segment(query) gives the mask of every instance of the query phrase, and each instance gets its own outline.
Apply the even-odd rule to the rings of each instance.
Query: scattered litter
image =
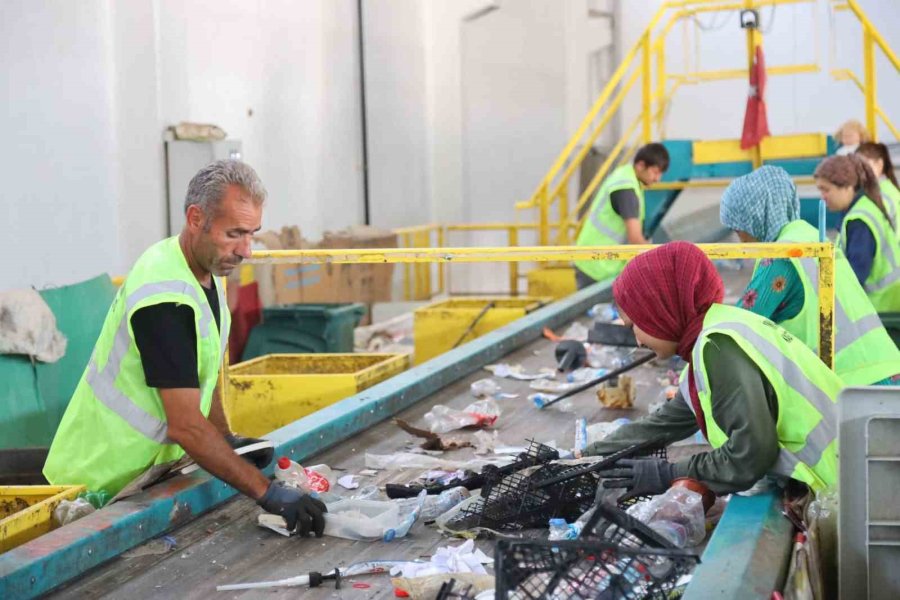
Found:
[[[414,427],[405,421],[400,419],[394,419],[395,424],[408,433],[425,440],[420,446],[423,450],[434,450],[441,451],[452,450],[469,447],[473,447],[472,443],[464,440],[450,439],[444,440],[436,433],[426,430]]]
[[[498,433],[495,429],[492,434],[486,431],[483,430],[476,432],[473,438],[474,444],[474,454],[487,454],[493,452],[498,442]]]
[[[573,371],[566,376],[566,381],[570,383],[583,383],[603,376],[607,374],[609,370],[602,368],[583,367]]]
[[[619,314],[615,306],[609,303],[597,303],[592,308],[587,311],[588,316],[592,318],[607,322],[613,321],[619,318]]]
[[[175,549],[176,545],[176,538],[166,535],[149,541],[128,551],[122,553],[121,557],[127,559],[151,555],[159,555],[167,553]]]
[[[493,563],[493,559],[485,554],[479,549],[475,548],[473,540],[468,540],[457,547],[449,546],[438,548],[429,561],[418,563],[413,562],[398,565],[391,569],[391,575],[397,575],[402,574],[403,577],[410,578],[447,573],[465,573],[486,574],[487,572],[483,565]]]
[[[705,517],[701,494],[684,487],[672,487],[664,493],[636,503],[627,509],[628,514],[647,524],[677,547],[682,548],[695,546],[702,542],[706,535]]]
[[[502,391],[501,387],[493,379],[485,378],[473,382],[470,387],[470,392],[474,397],[479,398],[494,397]]]
[[[308,574],[279,580],[222,585],[216,587],[217,591],[228,591],[248,589],[256,589],[274,587],[298,587],[303,586],[316,587],[326,580],[337,580],[338,572],[333,569],[326,573],[312,572]],[[388,573],[393,567],[405,561],[366,561],[352,564],[340,570],[340,577],[350,577],[367,574],[377,574]]]
[[[588,446],[604,439],[623,425],[631,422],[630,419],[622,417],[611,422],[600,422],[592,424],[586,427],[586,445]]]
[[[355,589],[367,589],[371,588],[371,585],[367,583],[361,582],[354,582],[351,586]]]
[[[532,402],[537,408],[542,409],[556,399],[559,395],[552,395],[539,393],[537,394],[528,395],[528,400]],[[551,405],[557,410],[564,412],[571,412],[573,409],[572,401],[567,399]]]
[[[325,524],[324,535],[354,540],[381,540],[388,542],[405,536],[418,518],[428,494],[423,490],[413,502],[398,500],[370,500],[348,499],[335,502],[328,505],[328,511],[325,515]]]
[[[523,366],[519,364],[498,363],[500,364],[488,365],[483,368],[497,377],[528,381],[545,378],[553,379],[556,374],[555,369],[549,368],[540,368],[537,373],[532,373],[526,372]]]
[[[580,453],[584,451],[587,445],[587,426],[585,418],[578,418],[575,422],[574,448],[576,452]]]
[[[452,481],[462,479],[465,477],[465,472],[459,469],[454,471],[440,470],[430,470],[420,475],[418,479],[423,480],[425,486],[438,485],[445,485]]]
[[[588,338],[588,328],[579,321],[573,321],[562,335],[562,338],[566,340],[573,340],[582,342],[586,342]]]
[[[633,407],[636,392],[633,380],[630,376],[624,375],[620,375],[616,384],[612,384],[612,380],[601,387],[597,392],[597,396],[601,404],[606,408],[625,409]]]
[[[510,462],[510,457],[487,456],[468,460],[457,460],[441,457],[436,457],[409,453],[399,452],[387,455],[382,455],[366,453],[365,458],[366,467],[376,469],[388,469],[395,470],[411,468],[455,470],[459,469],[477,471],[489,464],[494,465],[501,465]]]
[[[445,433],[467,427],[492,427],[501,413],[499,405],[492,399],[485,399],[472,403],[460,411],[441,404],[434,405],[430,411],[423,416],[429,426],[429,430],[434,433]]]
[[[471,598],[473,593],[476,600],[485,600],[493,597],[495,582],[494,576],[470,573],[449,573],[413,578],[398,577],[392,579],[392,583],[395,587],[395,596],[400,597],[408,597],[414,600],[431,600],[441,597],[441,589],[450,582],[454,582],[451,598],[459,597]],[[492,594],[486,597],[481,594]],[[455,594],[458,589],[460,596]]]
[[[373,477],[378,475],[377,471],[373,469],[364,469],[359,472],[360,475]]]
[[[74,500],[62,500],[53,511],[53,520],[60,526],[66,525],[84,517],[92,513],[96,510],[92,504],[83,498],[77,498]]]
[[[523,446],[494,446],[494,454],[507,455],[518,455],[523,453],[527,451],[527,448]]]
[[[321,493],[329,492],[336,483],[336,478],[331,468],[324,464],[316,465],[306,468],[287,457],[280,457],[276,463],[274,474],[277,480],[308,493],[314,492]]]
[[[435,521],[439,517],[459,504],[470,496],[470,491],[463,486],[458,486],[443,491],[439,494],[435,495],[428,495],[425,500],[420,516],[421,520],[426,523]],[[417,499],[412,499],[407,502],[415,502]]]
[[[257,522],[258,526],[271,530],[285,537],[291,537],[291,532],[287,530],[287,524],[284,518],[279,515],[267,513],[260,513],[257,518]]]
[[[562,393],[576,386],[573,384],[547,379],[539,379],[529,382],[529,388],[540,392],[544,392],[553,394]]]
[[[339,478],[337,482],[340,486],[348,490],[356,489],[360,487],[360,484],[354,480],[355,475],[346,475]]]

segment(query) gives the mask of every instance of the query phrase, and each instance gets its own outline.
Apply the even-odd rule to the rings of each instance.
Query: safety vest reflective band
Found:
[[[900,190],[888,179],[883,177],[880,181],[880,188],[885,207],[894,226],[895,234],[900,241],[900,210]]]
[[[835,371],[846,385],[871,385],[900,372],[900,352],[891,339],[865,292],[859,284],[850,265],[840,249],[835,249],[835,296]],[[819,331],[818,264],[815,259],[790,259],[796,270],[804,291],[803,307],[796,317],[777,323],[798,338],[815,352],[819,352]],[[818,230],[803,220],[797,220],[786,225],[779,234],[776,242],[818,242]]]
[[[869,228],[876,240],[876,249],[871,271],[863,286],[876,310],[880,312],[900,312],[900,267],[898,241],[893,229],[875,203],[865,196],[861,196],[844,218],[838,243],[842,250],[847,254],[846,241],[846,227],[851,220],[862,220]]]
[[[633,165],[627,164],[619,167],[613,171],[600,188],[594,198],[588,216],[576,241],[576,245],[585,246],[622,245],[627,243],[627,234],[624,220],[613,208],[610,196],[613,192],[629,189],[634,191],[639,201],[639,221],[643,224],[645,213],[644,191],[636,175]],[[597,281],[603,281],[615,278],[624,268],[626,261],[601,260],[574,261],[577,268]]]
[[[149,468],[177,461],[185,452],[168,439],[165,412],[157,389],[147,387],[140,357],[131,332],[131,317],[138,309],[162,303],[174,303],[188,306],[194,311],[197,343],[197,364],[200,387],[200,411],[208,416],[226,344],[230,322],[222,282],[216,282],[220,313],[221,333],[214,323],[214,318],[205,294],[187,264],[177,238],[169,238],[152,246],[138,260],[119,291],[107,316],[89,363],[68,407],[52,444],[44,469],[45,476],[52,484],[85,484],[92,490],[104,490],[113,495]]]
[[[704,349],[712,334],[726,335],[735,341],[766,377],[778,399],[778,414],[776,426],[780,451],[772,471],[804,482],[817,491],[833,486],[837,478],[837,396],[843,386],[839,378],[827,367],[799,340],[770,321],[740,308],[716,304],[711,307],[704,320],[704,324],[693,351],[694,376],[709,441],[713,448],[721,448],[728,440],[728,434],[719,427],[713,416],[712,397],[703,357]]]

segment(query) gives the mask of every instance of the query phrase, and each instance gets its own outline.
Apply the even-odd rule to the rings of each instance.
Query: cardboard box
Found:
[[[255,275],[260,284],[260,296],[265,307],[274,304],[309,303],[360,302],[368,304],[391,301],[393,264],[363,264],[345,265],[323,264],[280,264],[276,265],[257,266]],[[362,248],[397,248],[397,236],[392,232],[364,226],[359,226],[335,232],[326,232],[321,242],[311,243],[301,237],[298,227],[285,227],[280,234],[269,232],[257,236],[257,240],[270,249],[304,248],[309,249],[322,248],[339,249]]]

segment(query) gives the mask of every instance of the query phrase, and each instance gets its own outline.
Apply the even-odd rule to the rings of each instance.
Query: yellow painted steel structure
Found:
[[[668,73],[666,65],[666,48],[669,35],[676,24],[704,13],[753,9],[785,5],[814,4],[819,0],[671,0],[662,4],[644,32],[626,54],[581,123],[528,200],[516,203],[516,210],[536,209],[539,225],[538,244],[569,244],[578,228],[569,226],[590,200],[600,183],[615,166],[629,161],[637,146],[652,140],[654,123],[657,137],[664,138],[664,117],[677,90],[683,85],[747,77],[748,69],[690,70],[685,59],[685,73]],[[568,197],[573,175],[577,173],[590,149],[616,115],[639,80],[641,110],[633,120],[625,124],[625,132],[576,202],[574,210],[570,210]],[[881,118],[896,136],[898,132],[876,102],[877,81],[875,67],[875,49],[879,49],[899,72],[900,61],[855,0],[848,0],[841,6],[855,15],[863,29],[864,82],[858,82],[865,95],[866,119],[869,130],[874,131],[875,119]],[[788,139],[773,140],[746,151],[735,151],[736,140],[725,142],[728,153],[759,166],[763,160],[809,156],[812,150],[822,148],[820,139],[809,136],[792,136]],[[815,73],[821,70],[816,43],[816,61],[811,63],[767,66],[767,76],[775,76]],[[760,28],[746,28],[746,65],[752,66],[756,47],[763,43]],[[556,238],[552,237],[550,223],[554,206],[558,211],[554,219],[563,225],[556,228]]]
[[[511,262],[552,262],[582,260],[628,260],[657,246],[651,245],[621,245],[617,246],[542,246],[520,247],[359,249],[269,250],[255,252],[249,262],[259,264],[280,263],[318,264],[381,263],[399,264]],[[699,248],[711,259],[818,258],[819,270],[819,294],[821,357],[826,364],[833,366],[834,335],[833,326],[834,298],[834,246],[830,243],[800,244],[775,244],[771,243],[727,244],[698,244]]]
[[[387,379],[407,369],[409,365],[409,356],[405,354],[270,354],[227,367],[226,384],[223,405],[231,427],[238,433],[250,436],[261,436]]]
[[[823,134],[796,134],[788,135],[771,136],[764,138],[758,149],[760,160],[770,160],[786,158],[816,157],[825,155],[827,151],[827,137]],[[745,150],[740,147],[740,140],[735,139],[727,140],[701,141],[692,142],[693,161],[697,164],[706,164],[755,160],[755,154],[749,149]]]
[[[49,532],[56,527],[52,514],[54,509],[64,500],[73,500],[86,489],[84,485],[66,485],[62,486],[40,485],[28,486],[0,486],[0,554]]]
[[[576,289],[574,266],[549,266],[541,268],[533,269],[527,273],[527,295],[534,297],[548,297],[559,299],[574,293]]]
[[[470,341],[526,315],[549,302],[551,298],[534,298],[478,297],[476,298],[459,298],[444,300],[416,310],[414,314],[414,322],[415,363],[420,364],[452,349],[461,338],[463,343]]]

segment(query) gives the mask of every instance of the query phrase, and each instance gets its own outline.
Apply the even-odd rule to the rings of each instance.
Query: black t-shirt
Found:
[[[194,310],[188,305],[173,303],[162,303],[138,309],[131,317],[131,324],[136,345],[140,354],[147,387],[167,389],[178,388],[199,388],[197,353],[197,345]],[[219,300],[214,276],[209,289],[202,286],[216,322],[216,326],[220,328]]]
[[[615,212],[624,219],[628,219],[632,218],[636,219],[640,219],[640,202],[636,192],[632,189],[622,189],[610,193],[610,201]]]

